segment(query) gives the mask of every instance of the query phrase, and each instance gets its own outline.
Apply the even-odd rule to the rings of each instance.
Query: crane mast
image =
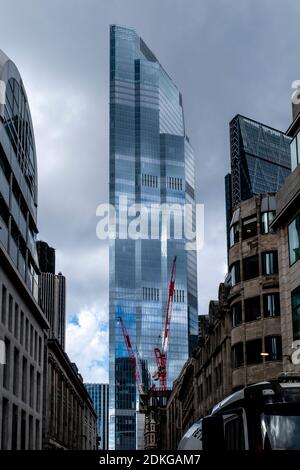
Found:
[[[175,284],[176,268],[176,262],[177,258],[178,257],[174,256],[172,267],[171,276],[169,287],[168,298],[166,308],[165,322],[162,339],[162,346],[160,350],[158,347],[154,348],[154,352],[157,366],[157,370],[153,377],[155,380],[159,380],[161,390],[165,390],[167,381],[167,353],[169,341],[169,336],[170,328],[172,313],[172,305],[173,301]]]

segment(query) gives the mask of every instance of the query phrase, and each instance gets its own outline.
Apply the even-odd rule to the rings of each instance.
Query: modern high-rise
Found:
[[[104,450],[108,450],[108,442],[109,436],[108,432],[109,426],[109,384],[91,383],[85,383],[85,386],[93,402],[93,405],[97,415],[97,434],[99,441],[99,449]]]
[[[253,195],[268,193],[274,193],[278,191],[283,184],[291,169],[289,144],[290,140],[284,133],[256,121],[240,115],[236,115],[229,124],[230,134],[231,174],[225,176],[226,215],[228,250],[229,248],[229,227],[234,209],[243,201],[250,199]]]
[[[46,242],[38,240],[36,244],[40,271],[44,273],[48,273],[55,274],[55,250],[54,248],[49,246]]]
[[[55,250],[49,246],[46,242],[38,241],[37,246],[38,257],[41,273],[39,277],[39,303],[50,325],[50,332],[49,337],[54,338],[59,342],[63,350],[65,349],[65,335],[66,313],[66,280],[62,273],[55,274]]]
[[[195,248],[188,244],[186,235],[179,237],[175,232],[174,220],[186,205],[186,210],[183,219],[190,230],[196,227],[194,164],[193,150],[185,131],[182,95],[156,57],[134,30],[113,25],[110,30],[110,203],[115,207],[117,218],[133,204],[142,204],[152,216],[150,206],[160,208],[162,204],[177,204],[176,208],[171,216],[171,226],[168,233],[166,220],[159,214],[159,231],[154,233],[147,226],[145,237],[125,237],[122,224],[116,224],[116,237],[110,239],[110,280],[109,359],[110,427],[109,448],[114,449],[134,449],[140,447],[144,432],[142,418],[137,411],[139,397],[118,317],[122,315],[123,321],[129,333],[133,349],[146,369],[145,377],[151,377],[156,369],[154,348],[160,346],[173,258],[177,256],[175,291],[168,352],[167,387],[171,386],[197,342],[198,334],[197,293],[197,269]]]
[[[42,438],[44,371],[44,347],[47,330],[49,326],[45,316],[38,304],[38,263],[35,242],[37,231],[37,162],[33,129],[28,101],[21,76],[16,65],[0,50],[0,341],[5,344],[5,364],[0,364],[0,449],[42,449]]]

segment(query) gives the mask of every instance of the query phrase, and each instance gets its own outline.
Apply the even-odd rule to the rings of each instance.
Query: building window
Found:
[[[36,440],[35,445],[35,449],[38,450],[40,449],[40,421],[38,420],[36,420],[36,427],[35,442]]]
[[[244,279],[245,281],[259,276],[259,267],[258,256],[256,255],[244,259],[243,262],[243,273]]]
[[[257,220],[256,216],[254,217],[250,217],[246,219],[243,219],[242,224],[242,239],[245,240],[249,238],[253,237],[257,235]]]
[[[289,249],[290,265],[294,264],[294,263],[300,259],[300,215],[298,215],[289,225],[288,229],[289,241]]]
[[[13,373],[13,392],[15,396],[18,396],[19,392],[19,363],[20,357],[19,352],[17,348],[14,348],[14,354]]]
[[[10,332],[12,332],[13,324],[13,299],[11,295],[9,294],[8,311],[8,328]]]
[[[21,431],[20,442],[20,446],[21,450],[25,450],[26,448],[26,413],[23,409],[21,412]]]
[[[212,391],[212,377],[210,373],[206,379],[206,385],[207,395],[210,395]]]
[[[40,412],[41,394],[41,376],[39,372],[37,372],[36,379],[36,411],[39,412]]]
[[[1,445],[1,449],[3,450],[7,450],[8,448],[8,441],[9,431],[8,433],[9,425],[9,402],[6,398],[2,398],[2,422],[1,426],[2,428]]]
[[[22,362],[22,400],[25,404],[27,400],[27,388],[28,380],[27,375],[28,371],[27,360],[24,356]]]
[[[280,300],[279,293],[270,293],[272,294],[267,294],[263,295],[264,313],[264,317],[268,318],[273,317],[280,316]]]
[[[263,274],[265,275],[269,275],[278,274],[278,260],[277,251],[273,251],[269,252],[266,252],[262,254],[262,264]]]
[[[18,436],[18,407],[15,405],[13,405],[12,410],[12,426],[11,445],[11,449],[13,450],[17,450]]]
[[[263,212],[261,215],[261,232],[262,234],[266,234],[271,232],[274,230],[270,229],[270,226],[275,217],[276,212],[274,211],[269,211],[267,212]]]
[[[256,364],[258,364],[262,362],[262,358],[261,354],[262,350],[262,340],[260,339],[253,339],[255,340],[247,341],[246,344],[246,361],[247,365]]]
[[[232,327],[235,327],[242,323],[242,309],[241,302],[237,302],[239,303],[235,303],[231,308],[232,322]]]
[[[5,286],[3,284],[2,287],[2,292],[1,309],[1,320],[4,325],[6,324],[6,312],[7,294],[7,290]]]
[[[292,140],[290,144],[291,158],[291,168],[293,172],[300,163],[300,133],[298,133],[296,137]]]
[[[183,189],[182,178],[170,177],[167,178],[168,183],[167,184],[169,189],[180,191],[184,190]]]
[[[235,244],[239,242],[239,223],[236,223],[232,225],[230,229],[230,247],[234,246]]]
[[[16,302],[15,305],[15,315],[14,330],[14,334],[16,339],[18,339],[19,335],[19,307]]]
[[[157,288],[143,287],[143,300],[148,301],[159,301],[159,289]]]
[[[34,405],[34,369],[33,365],[30,365],[30,369],[29,384],[30,391],[29,392],[29,403],[32,409]]]
[[[22,311],[21,310],[20,326],[20,344],[23,345],[24,339],[24,312]]]
[[[33,325],[31,325],[30,328],[30,344],[29,342],[30,348],[30,355],[33,356],[34,335],[33,334]]]
[[[10,356],[11,352],[10,346],[10,342],[7,337],[6,339],[5,337],[5,359],[6,359],[5,363],[3,367],[3,385],[8,391],[10,388],[10,368],[11,360]]]
[[[266,357],[266,361],[275,361],[282,360],[282,345],[281,336],[267,336],[269,337],[265,337],[265,351],[268,355]]]
[[[236,343],[232,348],[232,356],[233,368],[237,368],[243,365],[244,363],[244,350],[243,343]]]
[[[258,295],[257,297],[249,298],[245,300],[245,321],[248,322],[259,320],[261,319],[260,298]]]
[[[179,303],[184,303],[185,299],[184,290],[176,289],[174,291],[174,298],[173,296],[174,302]]]
[[[238,261],[234,263],[233,263],[230,269],[231,280],[231,284],[232,288],[234,286],[241,281],[240,274],[240,262]]]
[[[152,188],[158,188],[158,178],[156,175],[142,174],[142,186],[144,186]]]
[[[300,340],[300,287],[299,287],[294,291],[292,293],[292,308],[293,328],[293,339],[296,340]]]
[[[28,318],[26,318],[25,323],[25,347],[26,351],[28,351],[29,339],[29,322]]]
[[[216,387],[220,387],[222,384],[222,364],[219,364],[215,369],[215,375],[216,383]]]

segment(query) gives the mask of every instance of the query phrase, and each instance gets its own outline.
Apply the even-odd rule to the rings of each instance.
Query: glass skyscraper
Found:
[[[97,414],[97,435],[100,440],[99,443],[99,449],[104,450],[108,450],[108,404],[109,388],[108,384],[92,383],[85,383],[85,386],[93,402],[94,408]]]
[[[170,230],[167,234],[166,223],[159,215],[159,233],[151,236],[149,227],[147,232],[148,236],[141,239],[129,239],[121,235],[121,224],[116,223],[116,238],[110,240],[110,317],[109,321],[110,355],[109,363],[110,397],[110,430],[109,445],[111,449],[134,449],[141,446],[143,435],[143,420],[137,411],[139,397],[118,317],[121,315],[131,340],[133,352],[137,354],[145,388],[150,386],[155,368],[154,347],[160,347],[173,258],[177,256],[175,291],[168,353],[167,386],[171,385],[197,342],[198,332],[197,301],[197,270],[195,249],[187,249],[187,240],[185,236],[178,238],[175,233],[174,219],[176,215],[176,208],[171,219]],[[134,30],[113,25],[110,30],[110,203],[116,208],[117,220],[121,212],[133,204],[142,204],[150,210],[151,205],[175,204],[179,212],[185,206],[186,210],[182,219],[190,229],[196,230],[195,204],[194,163],[193,151],[185,132],[182,95],[154,55]]]
[[[229,233],[229,226],[234,208],[242,201],[249,199],[256,194],[270,193],[278,191],[291,170],[290,153],[289,147],[290,139],[282,132],[273,128],[241,115],[237,115],[230,121],[230,142],[231,164],[231,173],[225,177],[226,212],[227,234]]]

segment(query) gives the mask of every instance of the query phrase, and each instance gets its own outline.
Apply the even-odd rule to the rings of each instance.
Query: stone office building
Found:
[[[42,421],[44,377],[44,358],[43,354],[46,332],[49,325],[38,303],[38,265],[35,241],[37,230],[37,174],[35,144],[29,106],[22,79],[16,65],[0,50],[0,77],[2,93],[0,107],[0,340],[5,343],[6,362],[0,366],[0,449],[41,449],[42,441]]]
[[[256,195],[256,196],[242,203],[235,209],[230,227],[229,272],[229,276],[227,280],[231,286],[227,301],[231,317],[231,329],[230,334],[232,354],[232,389],[236,390],[248,384],[267,379],[276,378],[282,370],[282,359],[281,316],[279,286],[277,237],[270,225],[275,216],[276,202],[274,194]]]
[[[292,138],[291,145],[291,153],[292,171],[281,190],[277,193],[276,198],[277,208],[275,220],[273,221],[272,228],[277,231],[278,239],[278,250],[280,277],[281,321],[283,352],[284,371],[295,372],[300,370],[299,363],[299,354],[297,353],[300,343],[295,343],[300,341],[300,118],[299,107],[294,107],[294,120],[287,131],[287,135]]]
[[[43,448],[46,449],[93,450],[97,449],[97,433],[96,424],[97,416],[93,406],[92,400],[85,387],[82,378],[78,372],[76,365],[71,363],[67,355],[63,350],[58,340],[49,338],[47,352],[47,358],[46,391],[44,415],[44,425]]]

